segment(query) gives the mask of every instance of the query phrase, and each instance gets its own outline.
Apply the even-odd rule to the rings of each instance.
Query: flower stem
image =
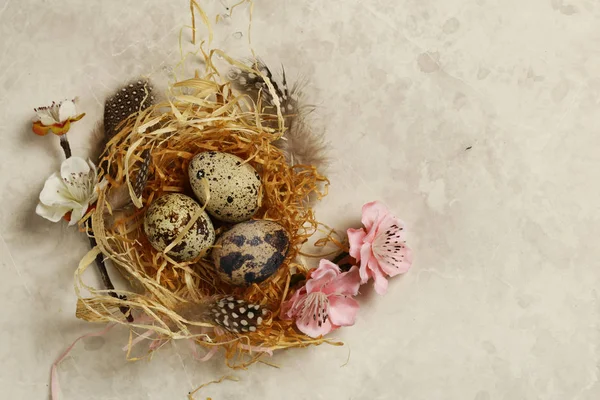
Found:
[[[60,144],[64,152],[65,156],[67,159],[71,157],[72,153],[71,152],[70,143],[69,145],[68,139],[66,134],[64,134],[60,136]]]
[[[95,261],[105,287],[109,291],[109,295],[117,299],[123,300],[127,300],[127,297],[123,295],[118,295],[114,292],[115,288],[108,274],[105,263],[103,257],[101,253],[96,256]],[[130,309],[128,306],[120,306],[119,308],[121,312],[125,315],[127,321],[130,323],[135,322]],[[95,238],[93,236],[89,236],[90,244],[92,248],[96,247],[97,243]],[[89,230],[91,230],[91,224],[89,220],[86,224]]]
[[[342,272],[348,272],[353,265],[352,262],[354,259],[350,257],[349,253],[344,251],[334,258],[332,261],[335,264],[337,264]]]

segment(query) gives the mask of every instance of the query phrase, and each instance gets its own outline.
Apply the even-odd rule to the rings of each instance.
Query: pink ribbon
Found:
[[[103,330],[86,334],[79,337],[60,355],[52,365],[51,370],[51,400],[59,400],[60,386],[58,376],[58,366],[69,354],[78,341],[85,338],[103,336],[117,324],[112,322],[111,324],[107,325]]]
[[[141,334],[134,339],[132,340],[131,345],[128,344],[123,347],[122,348],[123,351],[128,351],[129,347],[133,348],[136,344],[145,339],[149,338],[154,334],[153,330],[150,329],[145,332]]]
[[[205,362],[211,359],[214,354],[218,351],[218,347],[217,346],[213,346],[203,357],[200,357],[197,350],[197,346],[194,340],[189,338],[189,342],[191,347],[193,357],[198,361]]]

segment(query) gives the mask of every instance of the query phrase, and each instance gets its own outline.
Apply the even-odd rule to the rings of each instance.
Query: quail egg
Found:
[[[275,273],[281,265],[285,259],[289,245],[289,235],[283,227],[275,222],[263,220],[253,220],[237,224],[218,238],[211,256],[220,278],[231,285],[240,286],[246,286],[263,281]]]
[[[213,151],[199,153],[191,161],[189,165],[189,177],[191,186],[197,198],[202,204],[206,203],[207,192],[210,193],[206,209],[209,214],[217,219],[227,222],[240,222],[249,220],[256,212],[259,207],[259,197],[261,182],[260,177],[256,170],[242,159],[232,154]]]
[[[166,247],[176,239],[193,217],[202,207],[192,198],[182,194],[175,193],[161,196],[152,203],[146,212],[144,220],[144,230],[152,246],[159,251],[164,251]],[[201,215],[187,232],[181,241],[170,250],[167,254],[181,261],[187,261],[195,258],[215,243],[215,232],[211,221],[206,213],[202,211]]]

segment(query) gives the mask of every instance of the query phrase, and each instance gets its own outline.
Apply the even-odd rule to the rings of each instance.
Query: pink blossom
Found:
[[[374,278],[375,291],[380,294],[386,294],[388,283],[386,277],[391,277],[406,272],[412,264],[412,252],[406,245],[404,223],[394,216],[390,214],[388,209],[381,202],[372,202],[364,205],[362,209],[362,222],[365,229],[351,229],[347,231],[350,247],[350,255],[360,262],[359,272],[362,284],[366,283],[370,278]]]
[[[312,272],[311,277],[302,288],[296,291],[292,297],[282,305],[281,313],[282,319],[295,319],[297,328],[308,336],[315,337],[324,335],[341,326],[350,326],[354,324],[359,305],[357,301],[351,297],[357,295],[360,284],[360,278],[358,272],[358,267],[354,266],[347,272],[342,273],[337,265],[327,260],[321,260],[318,268]]]

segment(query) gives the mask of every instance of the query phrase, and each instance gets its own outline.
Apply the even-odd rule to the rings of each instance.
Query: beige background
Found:
[[[600,66],[600,2],[593,0],[369,0],[361,1],[257,0],[254,9],[252,40],[256,53],[275,65],[284,63],[290,76],[309,77],[308,99],[318,106],[318,124],[326,129],[335,157],[329,176],[332,182],[330,194],[317,208],[320,220],[343,229],[356,224],[363,202],[383,199],[410,227],[410,243],[416,254],[413,270],[405,276],[393,280],[386,297],[364,290],[357,325],[334,334],[348,344],[342,348],[324,346],[278,354],[272,359],[281,369],[260,365],[233,374],[242,380],[205,388],[197,399],[389,399],[432,400],[599,399],[599,226]],[[37,138],[29,131],[34,108],[60,98],[78,96],[86,117],[70,133],[74,154],[87,155],[90,131],[101,116],[104,97],[126,79],[148,73],[157,81],[166,81],[180,57],[178,39],[182,27],[191,22],[186,0],[158,1],[0,0],[0,255],[1,275],[0,385],[5,399],[47,399],[50,364],[77,336],[100,328],[74,319],[73,270],[88,248],[85,238],[62,224],[52,224],[34,215],[35,201],[46,177],[60,165],[61,153],[55,137]],[[227,372],[218,357],[205,364],[194,362],[185,343],[162,348],[151,362],[128,363],[122,350],[128,332],[117,328],[103,338],[84,340],[59,369],[64,399],[184,399],[188,391]],[[240,56],[248,55],[247,10],[242,9],[216,28],[214,45]],[[222,2],[206,2],[213,16],[226,11]],[[183,31],[183,42],[189,42],[189,30]]]

